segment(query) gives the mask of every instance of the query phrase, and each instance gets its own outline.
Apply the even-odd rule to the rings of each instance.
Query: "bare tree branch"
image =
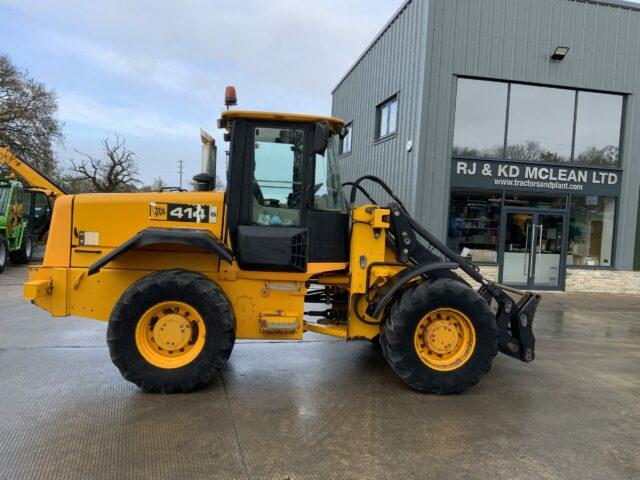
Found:
[[[81,159],[71,161],[72,166],[71,171],[77,174],[68,179],[67,183],[71,191],[78,191],[73,185],[79,185],[85,190],[89,189],[98,192],[119,192],[136,190],[136,184],[141,183],[138,177],[139,172],[135,159],[135,153],[126,149],[126,139],[115,132],[113,140],[107,137],[102,140],[104,158],[100,159],[83,152],[75,150]]]

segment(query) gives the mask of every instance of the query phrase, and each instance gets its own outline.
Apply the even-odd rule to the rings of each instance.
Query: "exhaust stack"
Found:
[[[204,130],[200,128],[200,132],[202,144],[202,157],[201,172],[193,177],[195,191],[211,191],[215,189],[216,162],[217,158],[217,149],[214,138]]]

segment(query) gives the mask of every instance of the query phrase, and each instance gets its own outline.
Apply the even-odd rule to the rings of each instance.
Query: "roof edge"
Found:
[[[605,6],[609,6],[627,9],[638,11],[640,11],[640,4],[633,2],[625,0],[572,0],[581,3],[587,3]]]
[[[372,40],[340,79],[330,93],[333,95],[336,91],[364,58],[378,41],[403,12],[414,0],[405,0],[392,16],[388,22],[384,26],[375,36]],[[637,11],[640,11],[640,4],[624,0],[568,0],[573,2],[620,8]]]
[[[383,27],[374,37],[372,41],[367,46],[337,83],[331,92],[333,94],[352,72],[389,28],[403,12],[414,0],[405,0]]]

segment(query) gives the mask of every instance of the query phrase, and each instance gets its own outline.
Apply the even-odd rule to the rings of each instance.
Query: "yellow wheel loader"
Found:
[[[231,354],[236,339],[300,340],[305,332],[315,332],[349,340],[378,341],[390,366],[409,386],[420,391],[441,394],[464,391],[488,372],[498,351],[526,362],[533,361],[535,342],[531,325],[540,296],[505,288],[482,277],[477,267],[439,241],[412,218],[396,195],[381,179],[368,175],[346,185],[349,201],[345,200],[337,164],[336,145],[346,132],[342,120],[321,116],[226,110],[218,122],[229,142],[227,192],[215,191],[211,154],[204,153],[205,171],[193,178],[197,191],[66,195],[57,199],[43,265],[30,268],[29,280],[24,287],[24,297],[56,316],[74,315],[108,321],[107,340],[112,361],[125,378],[147,391],[187,392],[207,384]],[[384,206],[364,185],[372,183],[390,199]],[[481,286],[477,292],[456,272],[463,272]],[[227,107],[236,103],[232,89],[226,97]],[[358,197],[367,201],[356,206]]]

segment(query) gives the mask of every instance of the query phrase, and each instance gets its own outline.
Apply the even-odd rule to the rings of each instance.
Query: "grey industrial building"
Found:
[[[482,266],[484,272],[502,283],[525,288],[575,291],[640,293],[640,272],[633,270],[638,251],[640,168],[640,5],[622,1],[541,0],[406,0],[334,88],[332,114],[349,122],[350,133],[340,145],[340,164],[345,181],[367,173],[381,176],[396,190],[419,220],[441,239]]]

